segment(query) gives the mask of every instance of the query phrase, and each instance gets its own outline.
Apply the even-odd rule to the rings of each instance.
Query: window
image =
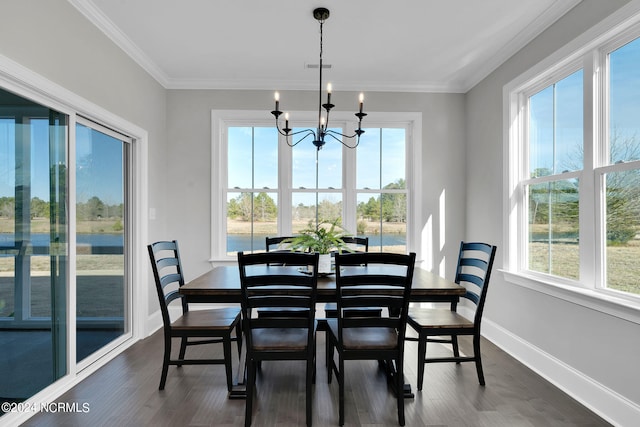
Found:
[[[637,261],[640,256],[640,123],[640,76],[636,75],[640,64],[640,25],[618,34],[611,34],[609,39],[588,45],[577,54],[570,55],[565,62],[552,64],[533,78],[527,77],[508,85],[506,103],[510,116],[508,133],[509,173],[509,191],[506,197],[515,202],[514,208],[507,213],[509,228],[509,250],[506,265],[509,271],[538,279],[543,282],[590,290],[602,295],[637,300],[640,296],[640,266]]]
[[[528,97],[528,136],[529,178],[523,180],[524,192],[527,196],[529,218],[528,225],[528,269],[579,280],[578,260],[579,232],[579,173],[583,168],[583,99],[582,95],[583,79],[583,71],[579,70]]]
[[[217,112],[213,111],[213,170],[221,171],[213,176],[213,188],[220,188],[220,197],[212,196],[212,253],[214,259],[232,259],[237,251],[259,252],[265,250],[265,237],[294,235],[302,229],[315,225],[316,221],[338,221],[349,234],[369,237],[369,250],[384,250],[405,253],[413,243],[409,237],[412,218],[420,216],[416,207],[421,204],[412,199],[412,190],[420,182],[420,173],[409,174],[409,171],[419,171],[419,153],[413,140],[419,115],[392,113],[393,121],[386,121],[378,126],[368,116],[368,125],[357,149],[345,148],[339,141],[330,140],[319,152],[310,141],[305,140],[293,147],[289,146],[270,121],[265,123],[265,114],[249,112]],[[347,134],[358,124],[340,117],[339,113],[334,113],[334,130]],[[346,140],[346,144],[355,144],[355,140]],[[304,113],[295,113],[296,117],[304,117]],[[215,235],[227,237],[219,240]]]

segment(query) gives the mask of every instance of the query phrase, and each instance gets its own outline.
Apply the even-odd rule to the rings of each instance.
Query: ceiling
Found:
[[[335,91],[350,90],[430,92],[466,92],[581,0],[402,0],[393,2],[386,0],[239,0],[68,0],[81,12],[166,88],[213,89],[318,89],[318,70],[306,67],[319,62],[319,25],[311,13],[317,7],[327,7],[332,14],[324,25],[323,62],[332,66],[324,71],[324,82],[331,82]]]

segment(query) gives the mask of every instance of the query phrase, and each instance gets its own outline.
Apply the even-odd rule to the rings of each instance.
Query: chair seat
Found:
[[[417,329],[427,328],[434,329],[453,329],[467,328],[472,330],[474,326],[473,322],[462,316],[456,312],[446,309],[410,308],[408,315],[408,323],[413,327]]]
[[[253,348],[260,351],[304,351],[307,347],[308,330],[305,328],[265,328],[263,329],[256,329],[252,330]]]
[[[240,308],[227,308],[200,310],[192,310],[187,312],[172,323],[172,328],[176,331],[185,330],[189,330],[193,331],[198,329],[207,330],[224,330],[231,329],[240,319]]]
[[[350,350],[375,350],[373,349],[389,350],[396,349],[398,342],[398,335],[395,329],[381,327],[377,328],[366,327],[368,328],[353,328],[343,329],[342,344],[343,348]],[[338,336],[338,323],[337,319],[327,319],[327,324],[336,338]]]

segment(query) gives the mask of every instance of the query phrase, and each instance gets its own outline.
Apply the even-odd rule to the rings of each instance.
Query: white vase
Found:
[[[318,273],[321,274],[328,274],[332,272],[331,267],[331,254],[320,254],[319,256],[318,269]]]

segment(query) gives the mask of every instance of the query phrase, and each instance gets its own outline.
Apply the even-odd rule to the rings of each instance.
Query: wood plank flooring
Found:
[[[88,413],[40,413],[22,425],[31,426],[244,426],[244,400],[228,400],[223,366],[187,366],[180,368],[170,367],[165,391],[158,391],[162,352],[162,335],[160,331],[136,344],[61,397],[58,402],[88,404]],[[430,364],[426,366],[424,391],[415,390],[415,399],[405,400],[406,426],[439,426],[443,427],[508,426],[609,426],[606,422],[489,342],[482,342],[486,387],[479,386],[474,364]],[[300,362],[264,362],[258,381],[254,407],[253,426],[305,426],[304,365]],[[347,362],[345,426],[397,426],[396,399],[389,390],[383,373],[375,362],[355,362]],[[317,380],[314,391],[313,426],[336,426],[338,422],[337,383],[327,384],[324,355],[324,332],[318,332]],[[416,377],[416,343],[408,342],[406,348],[406,379],[414,385]],[[199,356],[208,351],[222,352],[216,346],[202,346],[191,349],[191,355]],[[449,351],[441,344],[430,345],[430,351]],[[469,342],[461,339],[463,352],[471,347]]]

